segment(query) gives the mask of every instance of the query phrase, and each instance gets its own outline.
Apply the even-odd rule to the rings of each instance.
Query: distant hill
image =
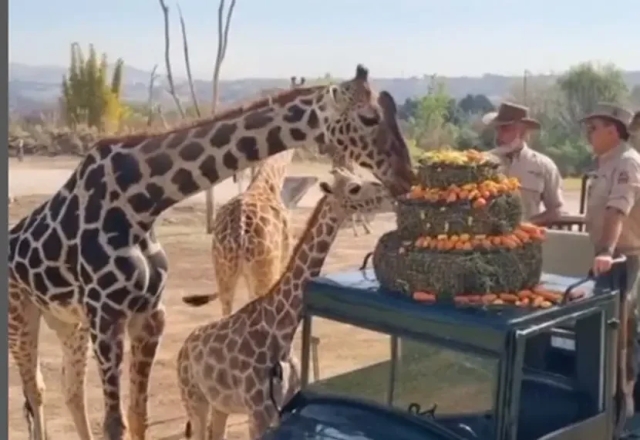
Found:
[[[9,63],[9,107],[12,112],[19,114],[27,114],[48,109],[56,105],[59,96],[62,77],[66,71],[66,67],[56,66],[35,66],[18,63]],[[513,85],[522,82],[522,77],[513,77],[490,74],[486,74],[480,77],[442,77],[450,94],[459,99],[469,93],[486,95],[493,100],[498,100],[507,94]],[[263,89],[289,87],[289,78],[248,78],[244,79],[221,81],[220,96],[221,103],[228,103],[249,98],[258,95]],[[374,78],[373,83],[378,90],[388,90],[398,102],[403,102],[406,98],[420,96],[426,94],[429,83],[429,76],[420,78]],[[125,100],[132,102],[145,102],[148,97],[149,72],[130,67],[125,65],[123,96]],[[166,77],[156,80],[153,99],[167,105],[172,105],[172,100],[167,91]],[[196,80],[194,84],[198,98],[203,102],[209,101],[211,96],[211,81]],[[189,101],[189,89],[185,78],[176,78],[178,94],[185,102]],[[625,72],[625,79],[630,87],[640,84],[640,71]]]

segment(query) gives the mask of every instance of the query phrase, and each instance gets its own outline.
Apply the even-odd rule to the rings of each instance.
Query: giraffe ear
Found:
[[[322,181],[319,185],[322,192],[325,194],[330,195],[328,194],[333,194],[333,190],[331,186],[328,182]]]

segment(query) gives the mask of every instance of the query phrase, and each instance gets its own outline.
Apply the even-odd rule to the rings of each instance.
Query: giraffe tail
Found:
[[[194,307],[199,307],[209,303],[217,299],[219,295],[216,292],[212,294],[196,295],[188,295],[183,297],[182,300],[184,303]]]
[[[185,438],[190,439],[192,435],[192,431],[191,422],[189,421],[187,421],[185,425]]]

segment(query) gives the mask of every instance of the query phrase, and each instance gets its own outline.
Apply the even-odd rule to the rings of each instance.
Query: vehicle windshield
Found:
[[[314,318],[312,334],[321,340],[315,354],[312,347],[309,390],[359,398],[387,405],[389,401],[389,392],[392,387],[391,404],[396,408],[423,413],[435,407],[435,416],[488,413],[493,411],[498,373],[498,358],[490,358],[468,353],[464,353],[442,346],[405,339],[399,341],[396,370],[392,382],[390,336],[319,318]]]

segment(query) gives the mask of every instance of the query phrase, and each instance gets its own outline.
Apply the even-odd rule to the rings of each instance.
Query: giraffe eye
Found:
[[[358,117],[363,125],[367,127],[371,127],[377,125],[380,121],[378,117],[371,117],[360,114]]]
[[[361,185],[355,184],[348,189],[348,193],[351,195],[356,195],[360,192],[361,188]]]

